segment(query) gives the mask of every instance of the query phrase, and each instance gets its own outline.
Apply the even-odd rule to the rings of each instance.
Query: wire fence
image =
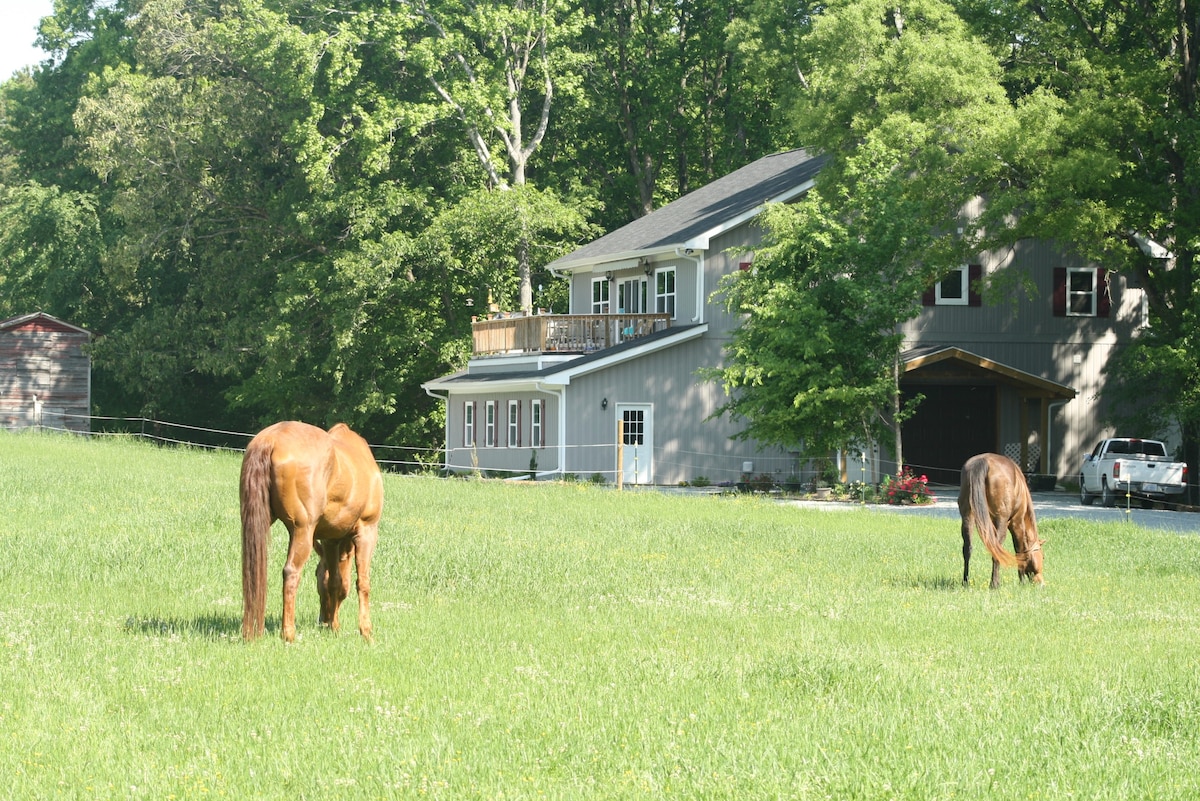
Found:
[[[124,417],[75,414],[55,411],[54,415],[9,417],[0,427],[13,431],[55,432],[90,437],[131,437],[164,446],[189,447],[220,451],[242,452],[256,433],[171,422],[143,416]],[[769,475],[780,480],[798,475],[810,482],[815,476],[816,470],[798,468],[796,456],[765,456],[761,452],[721,453],[679,450],[675,448],[654,447],[651,457],[656,469],[695,478],[703,473],[707,484],[732,486],[746,477],[741,468],[744,463],[753,461],[755,476]],[[440,472],[464,449],[380,443],[372,443],[371,447],[381,467],[397,473]],[[538,478],[557,476],[616,483],[615,461],[611,467],[592,469],[577,475],[558,470],[543,471],[484,469],[477,472],[489,475],[528,479],[531,472]],[[565,453],[580,455],[584,452],[615,454],[618,444],[613,442],[561,446]],[[560,446],[550,446],[539,451],[559,451]],[[464,472],[463,464],[454,464],[453,469]],[[732,467],[720,467],[722,463],[736,465]],[[510,449],[523,452],[529,448]]]
[[[0,427],[12,431],[45,431],[92,437],[131,437],[164,446],[188,447],[220,451],[242,452],[255,433],[177,423],[145,417],[113,417],[56,412],[49,420],[8,416]],[[655,447],[652,454],[654,465],[678,475],[698,476],[703,470],[705,483],[715,486],[732,486],[747,479],[737,467],[721,468],[715,464],[755,460],[755,477],[771,476],[780,483],[796,478],[805,483],[813,483],[816,469],[799,467],[796,456],[764,458],[762,453],[735,454],[692,451]],[[439,473],[447,466],[449,456],[460,449],[383,443],[370,445],[381,468],[398,473]],[[852,457],[843,462],[848,480],[876,484],[883,475]],[[917,475],[936,472],[944,480],[929,482],[931,486],[956,487],[960,471],[908,463],[905,467]],[[564,476],[564,471],[480,470],[483,474],[522,479]],[[599,469],[575,478],[616,483],[616,465],[610,469]],[[606,450],[614,453],[618,445],[614,442],[561,447],[565,451]],[[1190,481],[1184,496],[1193,499],[1200,491],[1196,483]]]

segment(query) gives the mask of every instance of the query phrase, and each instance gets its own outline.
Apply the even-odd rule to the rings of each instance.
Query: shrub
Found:
[[[916,476],[909,467],[904,467],[896,477],[885,479],[884,494],[887,503],[897,505],[907,503],[919,504],[932,503],[935,499],[928,486],[928,478],[924,475]]]

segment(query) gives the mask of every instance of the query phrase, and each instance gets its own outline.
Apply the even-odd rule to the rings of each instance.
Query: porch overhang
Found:
[[[953,346],[927,346],[900,353],[903,366],[902,382],[909,385],[932,384],[975,383],[983,382],[1007,385],[1016,389],[1023,397],[1065,401],[1073,399],[1078,395],[1075,389]]]

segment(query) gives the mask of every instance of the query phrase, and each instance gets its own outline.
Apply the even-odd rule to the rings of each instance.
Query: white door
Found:
[[[619,443],[619,455],[624,484],[651,484],[653,480],[653,441],[652,404],[617,404],[616,409],[617,418],[621,423],[621,439]]]

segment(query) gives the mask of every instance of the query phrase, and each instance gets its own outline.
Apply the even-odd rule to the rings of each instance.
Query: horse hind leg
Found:
[[[963,544],[962,550],[963,558],[963,583],[964,587],[968,585],[969,575],[969,568],[972,549],[971,531],[969,518],[964,517],[961,528]]]
[[[294,642],[296,635],[295,617],[297,592],[303,569],[313,549],[313,532],[311,526],[303,526],[295,524],[291,532],[287,558],[283,570],[283,604],[281,628],[281,638],[288,643]]]
[[[370,587],[370,566],[377,539],[377,525],[361,527],[354,539],[354,549],[356,568],[358,600],[359,632],[369,643],[373,636],[369,609]]]

